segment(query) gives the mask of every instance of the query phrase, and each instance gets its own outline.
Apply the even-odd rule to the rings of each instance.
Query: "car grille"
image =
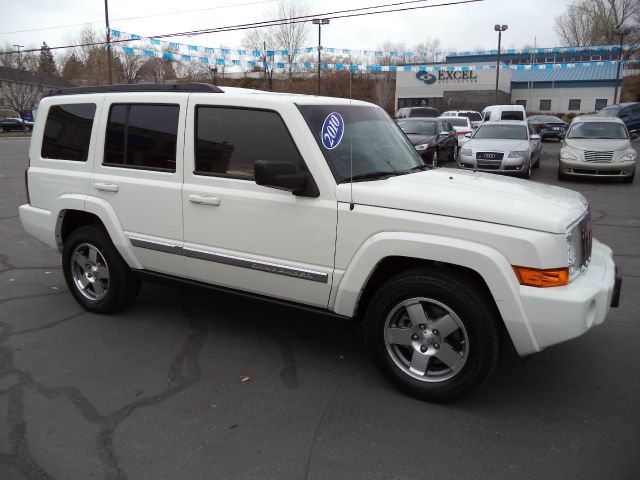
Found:
[[[503,158],[504,153],[500,152],[477,152],[476,155],[476,159],[489,160],[502,160]]]
[[[491,169],[496,170],[500,169],[501,164],[503,160],[483,160],[479,159],[475,162],[477,163],[477,167],[483,169]]]
[[[585,151],[584,154],[585,161],[590,162],[611,162],[613,157],[613,151]]]

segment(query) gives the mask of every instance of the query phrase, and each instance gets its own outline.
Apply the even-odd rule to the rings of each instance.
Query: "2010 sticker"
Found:
[[[322,143],[325,148],[330,150],[336,148],[340,143],[343,137],[345,124],[342,116],[336,112],[332,112],[324,120],[321,132]]]

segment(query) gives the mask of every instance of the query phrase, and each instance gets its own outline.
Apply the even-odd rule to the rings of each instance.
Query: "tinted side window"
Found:
[[[485,113],[484,111],[483,121],[489,121],[491,116],[491,111],[486,111]]]
[[[87,161],[91,134],[96,108],[96,104],[53,105],[49,110],[46,122],[41,151],[41,156],[45,158],[80,161]]]
[[[522,112],[523,111],[502,111],[501,116],[501,120],[524,120],[524,116]]]
[[[224,175],[236,178],[254,179],[254,163],[258,160],[267,160],[289,162],[293,163],[301,169],[305,168],[303,161],[281,117],[275,112],[271,111],[218,107],[199,106],[196,110],[195,174]]]
[[[117,104],[111,106],[107,127],[103,164],[113,166],[148,169],[175,172],[176,147],[179,111],[180,107],[176,105],[126,104]]]

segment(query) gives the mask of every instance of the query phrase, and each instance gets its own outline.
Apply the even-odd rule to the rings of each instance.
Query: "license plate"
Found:
[[[551,128],[555,131],[557,131],[561,129],[558,127],[555,127]]]

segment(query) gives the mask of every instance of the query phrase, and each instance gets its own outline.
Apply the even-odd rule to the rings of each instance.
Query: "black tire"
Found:
[[[64,243],[63,254],[63,271],[68,288],[78,303],[85,309],[91,312],[102,314],[114,313],[124,308],[134,301],[140,289],[140,282],[120,255],[106,232],[97,226],[90,225],[81,227],[73,231]],[[82,282],[86,283],[85,287],[80,286]],[[91,261],[91,252],[95,257]],[[106,274],[106,279],[102,278]]]
[[[438,166],[439,158],[439,152],[437,148],[435,148],[433,153],[432,156],[431,165],[434,169],[435,168]]]
[[[635,172],[630,176],[628,177],[624,177],[622,180],[623,183],[632,184],[634,180]]]
[[[532,164],[532,159],[529,159],[526,171],[520,174],[520,178],[524,179],[528,179],[527,180],[531,178],[531,172],[533,167]]]
[[[425,400],[435,402],[448,402],[461,398],[477,388],[491,376],[496,366],[499,355],[502,329],[499,313],[485,290],[473,280],[464,277],[456,271],[447,269],[432,271],[428,269],[417,268],[395,276],[381,286],[367,308],[365,322],[367,344],[375,363],[385,377],[407,394]],[[414,312],[426,309],[437,321],[432,322],[427,318],[427,328],[421,328],[421,324],[415,325],[403,303],[408,303]],[[450,312],[455,315],[449,315],[457,329],[445,334],[433,329],[443,317],[439,317],[440,312]],[[410,334],[410,344],[395,345],[386,338],[390,331],[399,332],[405,337]],[[429,357],[423,375],[410,371],[415,358],[420,363],[421,356]],[[463,363],[454,368],[440,360],[439,354],[451,354],[451,350],[457,354],[453,361]],[[402,315],[402,308],[405,308],[402,329],[398,315]],[[415,310],[415,305],[420,305],[422,309]]]
[[[558,166],[557,178],[559,181],[563,181],[567,180],[567,175],[563,173],[561,168],[562,167]]]
[[[533,165],[533,169],[538,169],[540,166],[540,162],[541,150],[537,153],[536,161]]]
[[[453,162],[457,162],[458,154],[458,149],[457,145],[455,145],[451,148],[450,153],[448,160],[448,161]]]

